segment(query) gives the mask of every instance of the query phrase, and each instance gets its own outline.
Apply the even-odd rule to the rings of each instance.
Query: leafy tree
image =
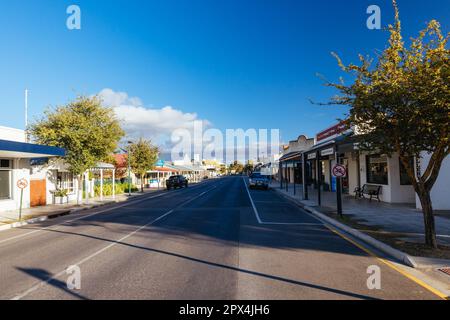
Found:
[[[231,164],[229,166],[229,171],[232,172],[234,171],[235,173],[240,174],[244,171],[244,167],[241,163],[236,160]]]
[[[449,34],[443,36],[439,22],[432,20],[417,38],[411,39],[410,45],[406,46],[402,36],[401,25],[397,3],[393,0],[395,12],[395,24],[389,26],[390,37],[388,46],[379,56],[374,67],[372,59],[360,56],[360,65],[344,65],[341,59],[335,55],[342,70],[354,77],[354,83],[347,86],[343,80],[338,83],[327,83],[327,85],[335,88],[340,92],[328,103],[351,106],[347,123],[356,128],[361,150],[377,150],[386,155],[398,154],[405,169],[420,200],[423,210],[426,245],[437,249],[434,217],[430,193],[438,177],[443,161],[450,153],[450,68],[449,62],[450,52],[447,47]],[[424,152],[432,156],[426,168],[414,167],[409,160],[414,157],[419,163]]]
[[[247,173],[245,174],[250,174],[254,171],[255,167],[252,161],[249,160],[246,164],[243,169],[243,172]]]
[[[227,172],[227,168],[225,164],[221,164],[219,170],[219,172],[221,175],[225,175]]]
[[[29,131],[37,143],[60,147],[66,149],[66,155],[64,160],[68,165],[70,170],[73,174],[77,175],[79,188],[78,193],[77,202],[80,203],[82,195],[83,181],[83,174],[90,168],[94,167],[97,162],[105,159],[117,148],[118,142],[124,134],[112,108],[103,107],[101,100],[97,97],[87,97],[81,96],[69,104],[46,110],[43,117],[34,123],[29,127]]]
[[[141,191],[144,192],[144,178],[148,171],[152,170],[155,166],[158,159],[159,151],[158,147],[154,146],[151,142],[143,139],[136,142],[129,145],[129,157],[128,161],[133,172],[134,172],[139,176],[141,183]]]

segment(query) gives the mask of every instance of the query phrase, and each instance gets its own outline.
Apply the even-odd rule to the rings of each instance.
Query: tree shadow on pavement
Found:
[[[41,281],[43,285],[48,285],[63,291],[69,294],[77,299],[84,300],[88,300],[87,298],[68,288],[66,283],[54,278],[52,274],[47,271],[42,269],[32,268],[26,268],[16,267],[16,269],[20,271]]]
[[[56,230],[48,230],[48,231],[65,234],[74,235],[117,244],[118,245],[129,247],[135,249],[144,250],[148,252],[165,255],[185,260],[210,266],[216,268],[221,268],[267,279],[273,280],[304,287],[324,291],[357,299],[372,300],[378,300],[377,298],[347,291],[300,281],[278,276],[255,271],[218,263],[207,261],[202,259],[196,258],[173,252],[131,244],[124,242],[119,242],[115,240],[107,239],[90,235]],[[59,287],[63,285],[62,289],[72,294],[76,294],[66,288],[62,282],[55,280]],[[42,280],[46,281],[50,278],[42,279]],[[53,281],[52,279],[49,281],[50,285]]]

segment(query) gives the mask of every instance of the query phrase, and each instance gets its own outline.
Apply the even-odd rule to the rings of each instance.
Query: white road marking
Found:
[[[86,215],[62,222],[61,223],[53,224],[47,227],[42,228],[22,234],[5,239],[0,240],[0,244],[13,240],[21,238],[35,234],[42,231],[49,230],[58,230],[58,228],[53,229],[51,228],[62,226],[69,223],[75,222],[81,220],[103,213],[107,212],[124,207],[132,205],[146,201],[164,196],[173,194],[174,192],[186,190],[190,190],[204,185],[200,184],[187,189],[175,190],[169,193],[163,193],[153,196],[140,199],[131,199],[129,202],[125,201],[125,203],[114,206],[113,207],[94,212],[94,213]],[[81,210],[80,214],[83,212]],[[87,209],[90,210],[92,209]]]
[[[155,219],[132,232],[115,241],[101,249],[73,264],[72,265],[80,266],[95,257],[131,237],[142,230],[151,225],[161,220],[171,214],[175,212],[175,210],[199,198],[209,192],[217,188],[215,185],[214,187],[204,192],[197,196],[186,201]],[[54,275],[43,281],[41,281],[27,290],[18,295],[10,300],[18,300],[22,299],[50,282],[54,279],[66,274],[66,270],[62,270],[62,271]]]
[[[252,206],[256,217],[259,224],[263,224],[263,223],[260,217],[257,209],[251,196],[249,189],[245,180],[245,178],[243,178],[244,184],[250,200]]]
[[[321,223],[299,223],[291,222],[293,223],[285,222],[287,223],[279,222],[266,222],[261,219],[257,209],[255,205],[255,201],[252,198],[247,184],[245,180],[245,178],[243,178],[244,184],[245,186],[256,217],[259,224],[264,225],[283,225],[312,226],[322,226],[325,224]],[[315,218],[315,220],[321,221],[319,220]],[[261,201],[256,201],[259,202],[263,202]],[[266,202],[268,201],[263,201]]]

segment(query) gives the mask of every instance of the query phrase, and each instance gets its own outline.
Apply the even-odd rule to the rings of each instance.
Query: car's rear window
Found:
[[[252,178],[260,178],[263,176],[259,173],[254,173],[249,177]]]

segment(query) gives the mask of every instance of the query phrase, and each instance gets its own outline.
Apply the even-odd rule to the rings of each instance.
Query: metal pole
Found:
[[[103,201],[103,183],[104,185],[103,180],[104,178],[103,173],[103,169],[100,169],[100,200]]]
[[[89,172],[86,172],[85,175],[85,190],[86,200],[86,204],[89,204],[89,182],[90,184],[89,177]]]
[[[288,166],[287,162],[285,162],[285,166],[286,180],[286,192],[290,191],[289,190],[289,185],[288,170]]]
[[[23,220],[22,219],[22,215],[23,199],[23,187],[21,190],[20,202],[19,217],[19,221]]]
[[[129,146],[127,150],[128,166],[128,193],[130,197],[131,195],[131,172],[130,157],[130,153]]]
[[[318,200],[318,206],[322,205],[321,204],[321,172],[320,157],[320,153],[321,152],[317,151],[316,155],[316,159],[317,169],[316,167],[317,175],[317,182]]]
[[[280,185],[280,189],[283,189],[283,168],[281,160],[279,163],[279,169]]]
[[[24,142],[29,142],[28,135],[27,126],[28,128],[28,89],[26,89],[25,92],[25,139],[26,141]]]
[[[296,194],[296,172],[294,162],[293,164],[293,180],[294,178],[293,183],[294,183],[293,187],[294,197]]]
[[[337,200],[337,212],[340,217],[342,217],[343,216],[342,211],[342,181],[341,177],[336,177],[336,182]],[[337,150],[337,145],[336,147],[336,151],[335,155],[336,163],[340,165],[340,161]]]
[[[113,199],[115,199],[115,169],[113,169],[112,176],[113,181],[112,182],[112,186],[113,192],[112,190],[113,194]]]
[[[303,186],[304,200],[308,200],[308,190],[307,179],[308,181],[307,172],[307,162],[306,164],[307,158],[306,153],[303,153],[303,161],[302,165],[303,171]]]

